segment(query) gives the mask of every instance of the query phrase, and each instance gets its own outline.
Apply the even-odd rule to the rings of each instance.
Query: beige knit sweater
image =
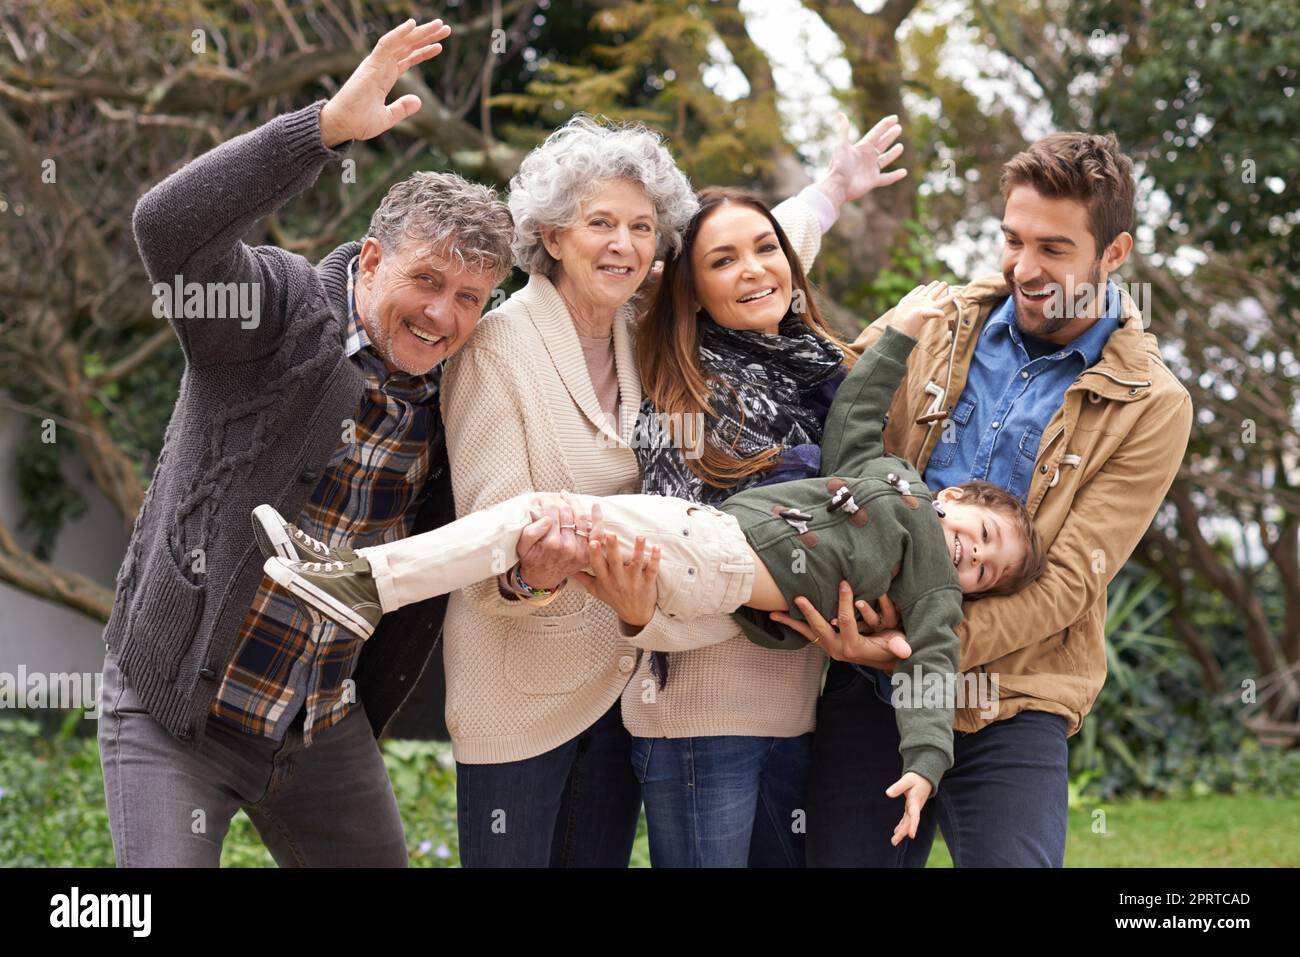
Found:
[[[633,734],[653,736],[732,734],[791,736],[811,730],[823,654],[814,649],[794,653],[765,650],[745,640],[726,615],[684,623],[657,617],[632,638],[624,636],[612,610],[572,584],[554,602],[542,608],[502,598],[493,579],[451,595],[444,628],[447,687],[446,719],[456,760],[466,763],[499,763],[530,758],[565,743],[589,727],[622,695],[625,723]],[[612,425],[600,408],[580,343],[564,303],[548,279],[532,275],[527,286],[482,320],[467,344],[449,360],[443,376],[442,405],[458,517],[525,492],[568,489],[596,496],[640,491],[636,454],[630,445],[633,414]],[[634,312],[626,305],[615,318],[613,331],[621,408],[636,412],[642,397],[633,354]],[[815,211],[796,198],[777,206],[777,215],[804,263],[816,256],[821,234]],[[667,689],[653,688],[641,648],[676,651]]]

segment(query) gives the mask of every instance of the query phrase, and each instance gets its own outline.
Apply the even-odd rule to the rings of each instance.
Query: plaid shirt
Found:
[[[430,468],[432,446],[440,439],[441,421],[436,409],[442,366],[423,376],[388,372],[372,346],[352,301],[345,353],[364,373],[368,385],[355,419],[354,436],[345,433],[296,525],[308,534],[333,546],[367,547],[409,535]],[[264,575],[241,628],[241,643],[226,672],[210,713],[244,732],[281,740],[300,706],[305,707],[304,740],[309,745],[314,733],[341,721],[356,698],[352,677],[364,641],[329,621],[313,627],[291,598]]]

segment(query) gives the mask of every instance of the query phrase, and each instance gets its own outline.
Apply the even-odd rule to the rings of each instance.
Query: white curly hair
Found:
[[[554,278],[557,263],[542,243],[542,229],[564,227],[576,220],[582,203],[591,197],[606,180],[625,179],[643,188],[655,211],[658,258],[681,249],[682,233],[700,206],[693,188],[663,144],[663,136],[639,124],[618,125],[600,122],[581,112],[555,131],[525,158],[510,184],[508,203],[516,226],[512,249],[515,263],[525,272]]]

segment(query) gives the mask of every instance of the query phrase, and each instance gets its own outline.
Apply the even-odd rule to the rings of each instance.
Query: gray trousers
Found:
[[[118,867],[216,867],[231,818],[243,807],[279,866],[406,866],[408,861],[403,826],[381,753],[359,702],[341,722],[315,735],[311,747],[304,747],[300,725],[288,729],[282,742],[244,733],[217,720],[209,721],[206,737],[197,751],[176,740],[146,711],[118,667],[116,655],[109,653],[105,660],[102,689],[103,708],[98,733],[111,835]]]

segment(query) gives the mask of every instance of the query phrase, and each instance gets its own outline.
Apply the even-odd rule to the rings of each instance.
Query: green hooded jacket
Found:
[[[737,518],[746,537],[789,602],[791,618],[802,619],[793,597],[804,595],[827,621],[838,614],[840,580],[848,580],[855,596],[888,594],[899,610],[912,654],[895,674],[895,702],[904,772],[915,771],[937,788],[943,773],[952,766],[953,687],[961,651],[956,631],[962,620],[962,595],[950,547],[931,494],[910,461],[883,454],[883,421],[917,340],[891,327],[857,362],[837,391],[823,430],[821,477],[751,488],[726,500],[719,508]],[[750,640],[769,648],[797,649],[807,643],[801,635],[770,620],[768,613],[742,607],[734,616]],[[944,689],[939,707],[915,706],[918,701],[932,702],[935,688]],[[918,686],[900,695],[902,679]]]

